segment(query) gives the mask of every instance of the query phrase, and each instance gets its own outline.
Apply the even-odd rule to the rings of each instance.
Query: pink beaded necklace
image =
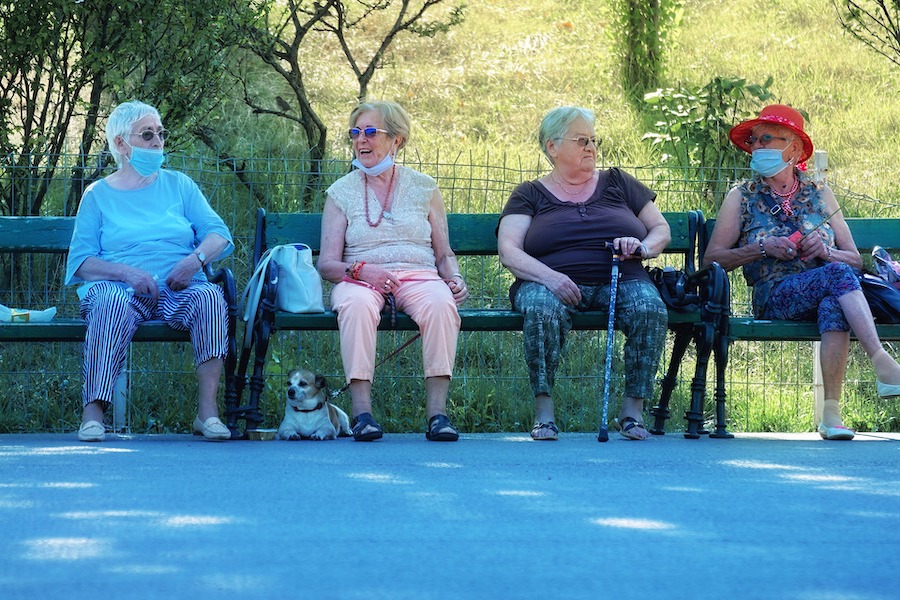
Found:
[[[378,200],[376,193],[376,198],[381,208],[381,213],[374,224],[370,217],[368,191],[368,175],[364,174],[364,200],[366,221],[370,227],[376,227],[381,223],[384,218],[392,219],[392,214],[390,210],[392,203],[391,195],[394,181],[396,166],[393,165],[384,203]]]
[[[785,193],[779,192],[770,186],[770,190],[773,195],[782,199],[780,205],[784,215],[790,216],[794,216],[794,211],[791,205],[790,199],[798,189],[799,185],[799,179],[795,177],[793,185],[789,191]]]

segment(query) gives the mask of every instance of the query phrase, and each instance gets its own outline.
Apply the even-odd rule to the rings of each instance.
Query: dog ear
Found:
[[[315,374],[315,384],[317,388],[322,389],[327,389],[328,385],[325,377],[320,374]]]

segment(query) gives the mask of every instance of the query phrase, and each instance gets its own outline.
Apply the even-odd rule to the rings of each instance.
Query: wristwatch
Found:
[[[205,266],[207,256],[202,252],[198,250],[193,253],[200,261],[201,262],[201,266]]]

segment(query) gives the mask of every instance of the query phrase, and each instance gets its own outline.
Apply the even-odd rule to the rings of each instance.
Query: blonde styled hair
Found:
[[[349,119],[349,128],[356,127],[356,122],[361,114],[371,111],[377,111],[381,116],[389,136],[400,139],[397,150],[403,149],[409,138],[411,126],[410,119],[406,111],[398,103],[390,101],[372,101],[360,103],[351,113]]]

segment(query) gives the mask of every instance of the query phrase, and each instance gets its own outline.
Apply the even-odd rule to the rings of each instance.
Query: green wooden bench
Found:
[[[68,251],[74,226],[75,217],[7,217],[0,217],[0,254],[7,255],[14,265],[17,261],[28,260],[33,254],[46,254],[57,255],[62,260]],[[52,321],[42,323],[32,322],[0,323],[0,342],[7,344],[19,342],[77,342],[85,340],[86,326],[80,317],[56,316]],[[237,317],[237,297],[234,277],[229,268],[222,268],[213,274],[207,266],[207,275],[211,281],[222,286],[229,309],[229,351],[224,368],[226,383],[225,395],[226,415],[229,415],[228,424],[236,438],[238,432],[234,408],[237,404],[234,377],[236,354],[235,334]],[[140,325],[132,340],[138,342],[190,342],[189,333],[175,330],[161,321],[147,321]],[[28,308],[43,309],[48,307],[30,307],[17,305],[16,308]]]
[[[703,222],[702,212],[691,212],[665,214],[672,231],[672,242],[666,250],[667,254],[680,255],[699,292],[706,302],[702,311],[691,313],[669,312],[669,327],[675,334],[675,344],[668,371],[663,380],[660,403],[650,411],[656,418],[652,432],[664,434],[665,421],[669,416],[668,403],[677,382],[678,367],[692,339],[697,346],[697,365],[692,385],[692,406],[686,415],[688,422],[688,437],[696,437],[705,432],[703,412],[707,366],[717,340],[721,314],[728,304],[721,296],[728,281],[719,267],[695,271],[695,248],[697,233]],[[263,420],[259,405],[265,385],[264,376],[266,358],[271,334],[278,330],[321,331],[337,330],[336,314],[329,310],[318,314],[295,314],[274,310],[277,265],[267,273],[252,336],[254,349],[245,349],[239,361],[237,378],[238,396],[249,386],[249,401],[237,409],[249,429],[256,428]],[[267,248],[290,243],[306,243],[317,254],[320,248],[321,214],[271,213],[259,208],[252,262],[254,268]],[[452,248],[458,256],[497,257],[497,240],[495,232],[499,214],[450,214],[448,219]],[[522,331],[523,315],[509,308],[471,306],[471,298],[460,310],[462,331]],[[574,316],[573,328],[577,330],[606,330],[608,313],[584,312]],[[408,316],[400,313],[395,329],[416,331],[418,327]],[[725,427],[723,406],[715,412],[720,416],[713,436],[730,437]],[[390,319],[382,318],[379,330],[392,329]],[[248,375],[250,353],[254,353],[252,373]],[[724,375],[724,361],[716,373]]]
[[[721,332],[724,339],[717,342],[724,354],[724,361],[727,362],[728,345],[735,341],[819,341],[821,337],[816,322],[806,322],[756,319],[749,315],[749,307],[742,308],[732,307],[731,314]],[[900,218],[848,218],[847,222],[859,250],[864,256],[872,250],[874,246],[879,245],[890,251],[900,251]],[[702,263],[709,240],[715,225],[715,219],[708,219],[700,230],[698,242],[698,260]],[[900,324],[875,324],[881,340],[900,341]],[[740,273],[740,269],[735,269],[735,273]]]

